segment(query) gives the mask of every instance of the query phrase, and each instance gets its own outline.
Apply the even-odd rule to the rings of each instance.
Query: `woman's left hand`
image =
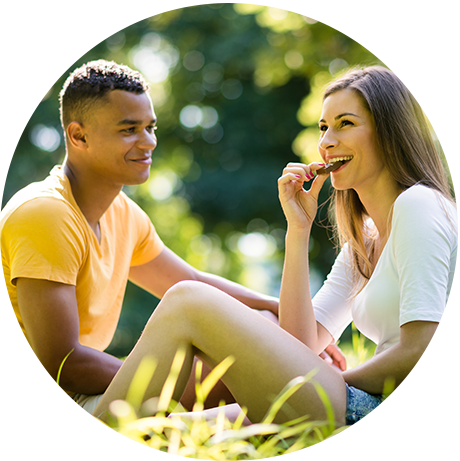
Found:
[[[320,357],[331,365],[337,368],[341,371],[346,371],[347,367],[346,359],[343,353],[340,349],[336,344],[331,343],[320,355]]]

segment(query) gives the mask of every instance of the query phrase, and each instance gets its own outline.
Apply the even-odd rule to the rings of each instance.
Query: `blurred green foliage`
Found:
[[[210,4],[177,9],[141,21],[122,30],[98,44],[80,59],[57,81],[34,112],[19,141],[6,181],[3,204],[18,190],[31,182],[43,179],[54,165],[63,161],[65,150],[58,110],[58,94],[69,72],[87,61],[102,58],[126,64],[141,71],[151,83],[151,93],[158,119],[158,146],[155,151],[150,180],[143,185],[127,187],[126,192],[148,213],[161,237],[170,248],[197,268],[215,273],[273,295],[278,295],[284,248],[285,221],[277,196],[277,180],[287,162],[320,160],[316,152],[317,124],[321,108],[321,89],[338,72],[351,65],[382,64],[375,56],[350,38],[315,20],[287,11],[263,6],[242,4]],[[117,355],[127,355],[158,300],[132,285],[128,285],[122,316],[118,330],[109,351]],[[324,225],[314,227],[311,244],[311,275],[310,282],[313,293],[317,290],[331,267],[336,254]],[[327,201],[329,187],[327,183],[320,198],[321,202]],[[325,207],[319,211],[318,221],[325,220]]]

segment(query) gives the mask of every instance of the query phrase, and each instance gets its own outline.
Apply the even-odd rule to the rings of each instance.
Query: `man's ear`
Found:
[[[68,140],[73,147],[78,149],[82,149],[87,150],[87,144],[86,137],[83,126],[78,122],[71,122],[68,126],[66,131],[67,131]]]

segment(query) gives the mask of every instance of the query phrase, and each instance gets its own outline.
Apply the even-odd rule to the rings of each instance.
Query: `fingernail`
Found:
[[[296,174],[295,176],[298,178],[301,178],[301,175]]]

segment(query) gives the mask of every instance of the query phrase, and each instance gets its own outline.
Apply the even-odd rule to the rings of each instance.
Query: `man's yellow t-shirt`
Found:
[[[16,279],[20,277],[42,279],[74,285],[76,290],[80,327],[79,341],[83,345],[102,351],[110,344],[118,323],[130,267],[146,263],[158,256],[164,246],[145,212],[121,191],[100,220],[101,239],[100,244],[74,199],[70,184],[61,167],[57,165],[44,181],[31,184],[20,191],[10,200],[0,214],[0,223],[2,262],[7,289],[17,318],[27,338],[27,331],[23,324],[17,302]]]

